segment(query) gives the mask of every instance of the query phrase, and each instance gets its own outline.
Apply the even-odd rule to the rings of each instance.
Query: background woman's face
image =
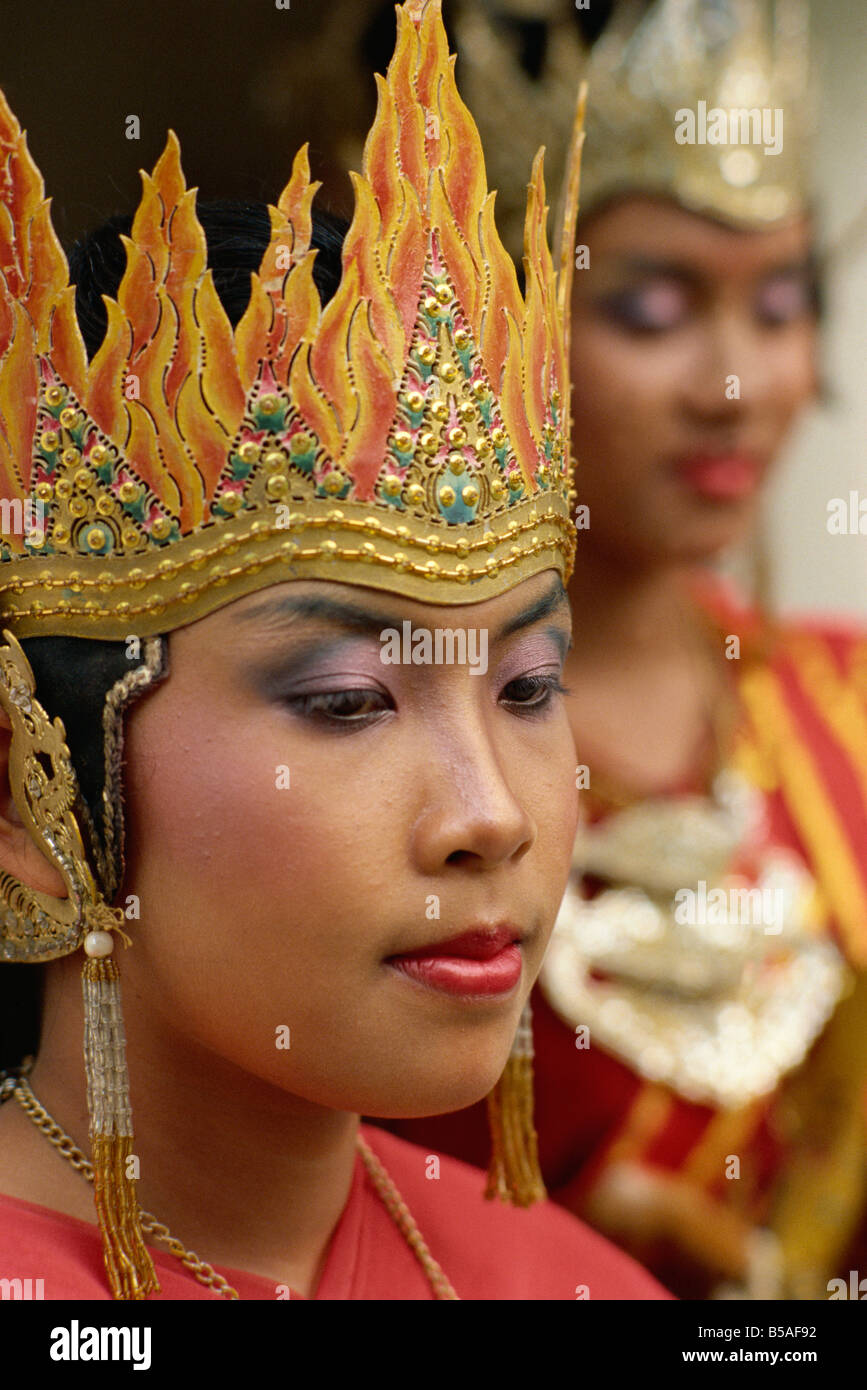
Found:
[[[568,604],[556,573],[548,570],[496,599],[466,607],[437,607],[338,583],[292,582],[244,598],[170,636],[170,678],[130,711],[126,763],[129,852],[125,892],[139,895],[142,919],[123,965],[134,1000],[183,1045],[185,1035],[240,1068],[318,1105],[382,1115],[421,1114],[463,1106],[483,1096],[503,1069],[520,1012],[538,970],[566,882],[577,817],[574,748],[558,684],[570,632]],[[476,929],[486,932],[505,925],[520,944],[521,978],[505,992],[474,1000],[418,983],[388,960]],[[470,665],[384,665],[380,633],[406,620],[416,628],[487,629],[487,671],[472,675]],[[289,1048],[276,1046],[280,1028],[289,1028]]]
[[[658,199],[631,197],[601,210],[578,228],[578,240],[590,246],[589,268],[576,271],[572,338],[573,404],[578,500],[590,506],[590,542],[641,564],[706,558],[740,538],[754,511],[759,489],[796,416],[815,391],[816,324],[812,304],[809,228],[806,221],[767,231],[736,231]]]

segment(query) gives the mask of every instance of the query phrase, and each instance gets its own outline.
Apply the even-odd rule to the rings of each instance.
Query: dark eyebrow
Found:
[[[568,607],[568,596],[558,574],[553,585],[549,591],[505,624],[495,640],[499,640],[536,623],[560,609],[565,605]]]
[[[384,628],[399,628],[406,615],[366,608],[322,595],[285,595],[265,601],[257,606],[232,613],[233,619],[238,622],[259,621],[280,626],[297,618],[318,619],[349,631],[379,637]],[[507,622],[493,639],[497,641],[539,621],[569,602],[559,574],[550,591]]]
[[[364,608],[325,596],[313,595],[284,595],[233,614],[233,619],[240,622],[259,621],[281,626],[297,618],[318,619],[347,630],[378,636],[383,628],[399,626],[401,618],[395,615]]]

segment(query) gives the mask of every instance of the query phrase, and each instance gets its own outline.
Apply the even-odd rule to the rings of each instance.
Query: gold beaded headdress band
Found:
[[[488,173],[499,190],[500,227],[510,251],[520,256],[523,194],[521,164],[537,140],[545,140],[548,183],[555,188],[567,175],[575,90],[580,79],[587,81],[591,97],[581,193],[583,215],[615,195],[639,191],[671,197],[687,208],[739,226],[761,228],[799,215],[809,202],[807,159],[810,128],[808,13],[804,0],[655,0],[648,7],[633,0],[619,0],[606,27],[591,49],[582,42],[572,0],[465,0],[457,6],[454,24],[462,59],[462,89],[475,112],[488,154]],[[685,108],[696,113],[696,137],[708,132],[709,112],[783,110],[782,149],[766,156],[762,143],[731,142],[731,119],[725,145],[711,142],[724,132],[717,123],[710,140],[678,144],[675,114]],[[546,42],[540,71],[529,72],[522,66],[517,22],[531,17],[544,28]],[[704,127],[699,120],[699,102],[704,103]],[[734,136],[743,133],[739,116]]]
[[[245,312],[234,332],[214,290],[193,191],[186,189],[174,134],[144,187],[116,300],[106,298],[109,331],[88,364],[63,256],[23,133],[0,93],[0,626],[0,702],[11,723],[10,780],[16,805],[33,838],[63,876],[68,898],[59,901],[0,874],[0,960],[45,962],[84,946],[85,1048],[97,1208],[113,1296],[140,1299],[157,1287],[127,1169],[132,1130],[114,941],[123,913],[109,907],[89,864],[80,827],[81,799],[61,720],[47,717],[19,637],[148,638],[143,664],[109,691],[116,739],[121,708],[163,673],[159,637],[255,590],[286,580],[324,578],[373,587],[440,604],[480,602],[552,567],[567,580],[572,563],[568,319],[580,136],[576,121],[572,196],[562,221],[558,270],[547,247],[542,150],[534,163],[526,216],[526,296],[496,231],[478,131],[458,94],[438,0],[411,0],[398,8],[397,42],[355,187],[355,214],[345,239],[341,285],[324,309],[312,277],[311,208],[314,192],[304,148],[271,218],[271,236]],[[531,1110],[531,1042],[525,1026],[490,1103],[495,1146],[488,1191],[525,1204],[541,1194]]]

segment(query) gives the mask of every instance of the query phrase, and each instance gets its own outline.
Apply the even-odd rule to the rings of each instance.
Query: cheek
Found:
[[[550,918],[551,927],[567,883],[578,825],[579,795],[576,785],[576,769],[580,760],[566,713],[564,709],[559,712],[556,730],[549,735],[545,747],[537,758],[527,758],[526,752],[512,764],[523,768],[517,793],[522,799],[537,829],[536,859],[538,875],[538,901],[542,916]]]
[[[387,889],[396,876],[385,852],[397,811],[336,743],[332,752],[292,734],[283,718],[269,712],[251,721],[225,720],[200,707],[192,727],[204,730],[195,738],[180,738],[182,719],[163,708],[157,717],[138,722],[127,738],[129,796],[127,890],[140,896],[141,925],[132,962],[142,1006],[151,1015],[177,1020],[203,1045],[263,1077],[315,1081],[314,1092],[327,1094],[330,1060],[319,1062],[314,1044],[335,1012],[346,1021],[357,1018],[359,984],[369,984],[375,966],[373,945],[363,929],[363,903],[388,902]],[[284,1056],[273,1048],[277,1025],[292,1027],[292,1053]],[[371,842],[384,848],[372,858]],[[355,1043],[354,1022],[345,1029]]]
[[[671,500],[665,478],[660,479],[659,460],[669,457],[675,432],[675,385],[683,370],[680,351],[675,351],[670,341],[637,343],[613,332],[596,330],[572,350],[575,387],[573,398],[573,436],[576,461],[575,483],[579,501],[590,509],[590,540],[618,552],[626,545],[633,559],[651,543],[651,538],[667,528]]]
[[[291,791],[279,792],[277,782],[281,766],[279,750],[269,750],[262,739],[217,721],[202,709],[198,720],[186,725],[186,737],[178,731],[181,723],[169,715],[137,725],[128,740],[129,765],[135,772],[131,779],[131,833],[146,849],[146,862],[151,866],[173,864],[176,877],[191,874],[207,883],[237,874],[239,864],[245,863],[253,873],[272,854],[274,828],[292,819]],[[199,730],[193,739],[190,728]]]
[[[364,841],[370,832],[352,796],[337,748],[330,757],[292,732],[287,718],[272,709],[255,718],[223,717],[201,710],[192,726],[203,730],[194,740],[180,738],[170,716],[137,730],[128,743],[130,766],[142,770],[132,781],[130,833],[145,849],[135,857],[138,874],[151,891],[170,888],[202,917],[210,915],[216,930],[220,920],[234,919],[238,911],[256,912],[256,922],[267,921],[269,903],[291,902],[302,920],[310,915],[308,899],[326,897],[339,883],[341,866],[359,862]]]
[[[811,328],[788,335],[776,345],[769,348],[766,360],[767,399],[782,427],[788,424],[793,418],[814,396],[817,390],[817,344],[815,330]]]
[[[660,341],[635,343],[614,332],[591,327],[572,349],[574,436],[580,464],[586,455],[588,468],[604,468],[610,481],[612,469],[631,478],[640,469],[644,460],[651,461],[656,445],[666,433],[674,382],[681,369],[678,355]]]

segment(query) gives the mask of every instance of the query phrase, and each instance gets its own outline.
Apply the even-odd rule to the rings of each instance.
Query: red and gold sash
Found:
[[[860,690],[856,676],[867,667],[867,638],[838,631],[791,627],[770,631],[763,656],[746,655],[738,686],[744,718],[735,759],[744,762],[758,758],[749,770],[760,777],[765,790],[779,790],[823,896],[842,948],[855,969],[867,967],[867,692]]]
[[[775,1197],[772,1225],[782,1243],[790,1292],[795,1297],[824,1297],[825,1282],[863,1214],[867,1195],[867,1139],[864,1102],[867,1091],[867,893],[867,637],[854,631],[813,625],[775,627],[748,613],[743,623],[746,645],[738,686],[743,717],[734,760],[768,792],[779,792],[825,902],[830,924],[851,965],[861,973],[852,994],[838,1008],[804,1066],[784,1087],[782,1107],[787,1155]],[[714,615],[737,633],[740,615],[718,606]]]

